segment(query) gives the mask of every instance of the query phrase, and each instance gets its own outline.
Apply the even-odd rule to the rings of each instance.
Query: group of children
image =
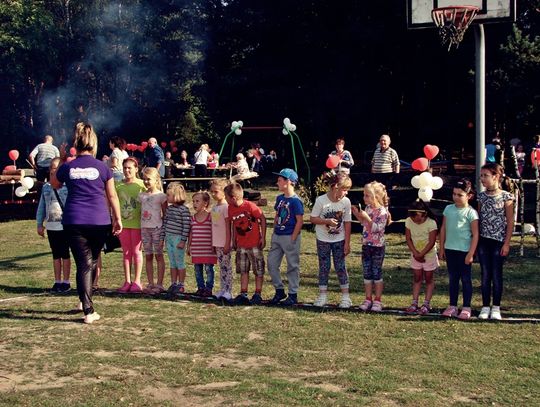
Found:
[[[211,180],[209,191],[196,192],[192,196],[193,215],[186,205],[187,196],[182,184],[171,182],[164,193],[158,171],[151,167],[144,168],[140,179],[137,159],[128,158],[123,161],[124,179],[116,184],[124,229],[119,236],[123,253],[124,284],[117,291],[121,293],[158,293],[167,291],[172,295],[185,292],[186,255],[191,256],[199,296],[213,296],[240,304],[260,304],[265,269],[266,221],[264,214],[256,204],[245,199],[242,185],[222,179]],[[405,224],[406,243],[411,253],[410,261],[413,272],[412,303],[406,310],[411,313],[428,314],[431,309],[430,301],[434,290],[433,274],[439,266],[439,259],[447,259],[450,304],[442,315],[466,320],[471,317],[472,278],[471,265],[476,252],[480,261],[483,306],[478,318],[501,319],[502,265],[508,253],[513,226],[513,196],[501,188],[502,166],[489,162],[481,169],[481,181],[486,190],[478,195],[479,213],[469,205],[473,192],[471,182],[464,179],[455,184],[453,190],[453,203],[445,208],[440,230],[427,205],[420,201],[412,203]],[[382,312],[383,264],[385,253],[385,228],[391,222],[385,186],[377,181],[365,185],[363,198],[365,207],[352,205],[347,194],[353,183],[347,174],[340,172],[328,178],[328,192],[316,198],[309,220],[315,225],[316,243],[319,266],[318,280],[319,294],[313,305],[320,307],[326,305],[332,258],[341,290],[340,308],[350,308],[349,279],[345,258],[351,251],[351,223],[353,215],[363,225],[362,242],[362,258],[365,298],[359,308],[366,311]],[[277,184],[280,194],[276,199],[272,238],[267,258],[267,266],[275,292],[270,304],[293,305],[297,303],[300,278],[301,233],[304,213],[302,200],[294,192],[299,177],[294,170],[286,168],[277,173]],[[55,191],[45,183],[39,205],[37,219],[39,235],[43,235],[43,224],[45,219],[54,262],[56,292],[69,289],[69,253],[61,234],[61,209],[66,197],[65,191]],[[235,268],[240,277],[240,293],[233,299],[233,271],[231,259],[231,251],[236,251]],[[167,249],[170,266],[171,283],[167,290],[164,285],[165,274],[164,245]],[[220,289],[214,295],[214,267],[219,265]],[[287,294],[279,269],[286,256]],[[250,268],[255,276],[255,290],[252,296],[248,296]],[[144,249],[148,282],[145,288],[141,282]],[[459,314],[457,306],[460,280],[463,288],[463,306]],[[426,285],[424,303],[419,307],[419,297],[423,280]],[[158,276],[154,278],[154,257]],[[440,242],[438,253],[436,245],[438,233]],[[54,159],[50,170],[59,165]]]

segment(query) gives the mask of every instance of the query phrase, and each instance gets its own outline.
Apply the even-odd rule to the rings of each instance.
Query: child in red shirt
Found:
[[[259,304],[263,301],[261,295],[265,265],[263,253],[263,249],[266,244],[265,238],[266,234],[266,219],[260,208],[255,204],[249,201],[243,199],[243,189],[241,185],[234,183],[227,186],[224,190],[226,199],[229,205],[227,223],[228,227],[232,227],[231,237],[225,244],[225,250],[236,249],[236,272],[240,274],[241,286],[241,293],[233,300],[237,304],[249,305],[250,304]],[[255,292],[250,301],[247,294],[248,290],[250,265],[252,265],[255,276]]]

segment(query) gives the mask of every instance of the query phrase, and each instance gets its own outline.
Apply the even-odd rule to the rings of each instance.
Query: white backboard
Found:
[[[409,29],[434,27],[431,15],[432,9],[459,5],[474,6],[479,7],[479,12],[471,24],[479,24],[500,22],[509,21],[515,21],[516,0],[422,0],[407,0],[407,21]]]

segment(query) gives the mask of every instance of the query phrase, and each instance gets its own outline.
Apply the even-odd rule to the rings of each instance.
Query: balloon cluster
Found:
[[[532,152],[531,153],[531,162],[533,166],[533,167],[538,166],[540,166],[540,148],[533,148]]]
[[[15,189],[15,193],[17,197],[24,197],[34,185],[34,180],[30,177],[25,177],[19,182],[21,182],[21,186],[20,186]]]
[[[413,187],[418,189],[418,197],[425,202],[429,202],[433,196],[433,190],[439,190],[443,185],[443,181],[440,177],[434,176],[428,171],[429,167],[429,162],[439,153],[439,149],[436,145],[429,145],[424,146],[424,151],[425,157],[420,157],[413,161],[411,165],[413,169],[423,172],[419,175],[414,176],[411,180],[411,184]]]
[[[283,135],[287,135],[290,133],[288,132],[292,132],[296,131],[296,125],[292,123],[291,122],[289,118],[285,118],[283,121],[284,127],[282,131]]]
[[[243,121],[239,120],[241,121],[233,121],[231,124],[231,131],[235,131],[233,132],[237,135],[241,135],[242,134],[242,130],[241,129],[243,126]]]

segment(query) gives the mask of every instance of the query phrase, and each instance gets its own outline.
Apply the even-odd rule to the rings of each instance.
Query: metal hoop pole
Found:
[[[483,25],[481,23],[475,27],[475,65],[476,103],[476,163],[475,180],[477,191],[481,193],[484,189],[480,181],[480,171],[481,167],[485,162],[486,155],[485,146],[485,38]]]

